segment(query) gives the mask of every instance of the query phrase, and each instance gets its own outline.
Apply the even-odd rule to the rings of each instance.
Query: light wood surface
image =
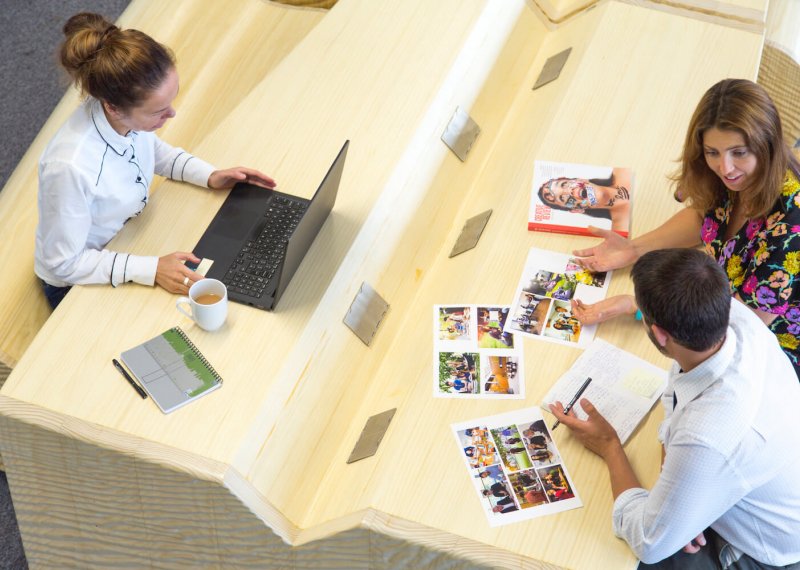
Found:
[[[800,66],[800,35],[796,32],[800,26],[800,3],[792,0],[771,0],[767,14],[766,27],[766,42],[771,45],[780,49],[790,56]]]
[[[671,12],[691,18],[697,18],[711,22],[759,31],[763,30],[769,0],[621,0],[643,7]],[[604,2],[615,0],[527,0],[530,6],[536,11],[550,24],[557,26]],[[778,9],[782,12],[795,9],[787,7],[795,0],[778,0],[779,5],[782,1],[785,6]],[[786,26],[786,34],[790,33],[791,26]]]
[[[633,235],[649,230],[676,209],[665,176],[674,166],[689,117],[703,90],[725,76],[754,77],[762,39],[761,34],[622,2],[606,2],[551,31],[522,0],[413,0],[377,7],[371,0],[340,0],[281,61],[252,82],[226,113],[196,131],[184,125],[188,148],[216,164],[244,163],[273,174],[284,191],[309,197],[346,137],[352,142],[336,208],[273,314],[232,304],[227,324],[217,333],[204,333],[174,311],[174,296],[146,287],[77,288],[47,322],[0,392],[0,441],[29,558],[44,567],[67,544],[73,566],[121,567],[133,560],[164,568],[243,555],[241,566],[406,567],[633,568],[636,562],[628,547],[610,533],[611,496],[604,465],[560,429],[555,436],[585,505],[582,509],[498,529],[488,528],[450,433],[449,424],[535,404],[578,355],[577,349],[525,340],[526,401],[456,401],[431,398],[431,304],[509,301],[530,246],[565,252],[592,242],[583,238],[527,232],[526,223],[534,159],[631,166],[636,176]],[[179,323],[225,378],[224,388],[168,416],[136,397],[109,363],[112,356]],[[111,244],[120,249],[147,252],[192,248],[224,196],[166,181],[159,185],[149,208]],[[368,349],[340,322],[362,281],[368,281],[392,306]],[[457,105],[467,109],[483,130],[465,163],[458,161],[438,139]],[[645,485],[657,478],[660,451],[654,433],[661,414],[655,410],[626,447]],[[349,465],[345,462],[367,417],[393,407],[398,410],[377,456]],[[631,319],[602,325],[599,336],[659,364],[667,366]],[[446,257],[465,219],[488,208],[495,210],[478,248],[451,259]],[[546,58],[568,47],[574,48],[559,80],[535,91],[530,90]],[[189,93],[180,104],[199,114],[212,96]],[[612,280],[611,293],[631,290],[624,270]],[[167,536],[142,553],[137,540],[161,532]],[[215,84],[211,63],[193,79]],[[221,59],[212,61],[220,74],[229,71]]]

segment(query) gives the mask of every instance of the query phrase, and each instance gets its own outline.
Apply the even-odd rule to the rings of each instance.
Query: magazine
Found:
[[[460,452],[483,510],[491,527],[495,527],[581,507],[582,503],[539,409],[529,408],[451,425]]]
[[[611,272],[591,272],[581,267],[571,255],[532,248],[529,252],[515,295],[510,314],[503,329],[507,332],[520,334],[533,338],[584,348],[591,344],[597,325],[585,326],[572,314],[571,299],[577,299],[589,304],[605,299],[611,277]]]
[[[589,235],[588,226],[614,230],[625,238],[629,236],[633,190],[633,174],[630,168],[625,168],[539,161],[535,161],[528,225],[529,230],[585,235]]]

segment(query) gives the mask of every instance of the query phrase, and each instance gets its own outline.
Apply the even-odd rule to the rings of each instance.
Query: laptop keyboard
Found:
[[[308,203],[295,201],[281,196],[275,196],[265,213],[265,224],[260,234],[245,244],[231,265],[223,279],[229,290],[259,299],[267,289],[284,257],[286,243],[301,219]]]

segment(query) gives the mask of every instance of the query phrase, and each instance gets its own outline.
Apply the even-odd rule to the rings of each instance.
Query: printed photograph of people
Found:
[[[516,394],[520,393],[520,385],[517,373],[519,363],[517,357],[495,356],[482,356],[482,361],[481,365],[482,373],[481,385],[483,393],[490,394]]]
[[[444,393],[478,394],[479,390],[480,368],[480,362],[478,353],[465,353],[443,352],[439,354],[439,390]]]
[[[532,461],[528,455],[525,445],[519,432],[516,425],[507,426],[491,429],[491,434],[497,445],[497,449],[503,464],[509,472],[529,469],[533,466]]]
[[[582,504],[577,491],[569,478],[568,468],[561,460],[560,454],[545,425],[541,408],[526,408],[482,418],[468,420],[450,425],[460,454],[464,453],[469,479],[477,495],[480,506],[490,527],[503,526],[580,507]]]
[[[477,312],[477,330],[478,344],[479,348],[506,349],[511,349],[514,345],[513,335],[503,331],[509,311],[508,307],[478,307]]]
[[[520,508],[524,509],[548,503],[548,500],[544,488],[534,469],[509,474],[509,480]]]
[[[563,176],[546,180],[538,188],[537,195],[540,203],[554,210],[563,211],[575,215],[583,215],[574,223],[582,228],[592,224],[593,219],[603,219],[610,220],[610,229],[627,236],[630,226],[631,204],[631,170],[626,168],[612,168],[609,177],[587,179],[579,177],[571,177]]]
[[[579,320],[573,316],[570,303],[561,301],[554,301],[554,306],[547,320],[547,323],[543,334],[546,336],[574,343],[578,343],[581,333],[581,324]]]
[[[594,287],[602,287],[604,286],[607,274],[606,272],[592,272],[580,266],[575,258],[570,258],[567,263],[565,272],[574,282]]]
[[[541,335],[543,331],[547,315],[550,308],[551,300],[546,298],[536,296],[531,293],[523,291],[520,295],[515,311],[510,324],[510,329],[533,335]]]
[[[543,420],[538,420],[527,425],[521,424],[518,426],[521,431],[526,447],[535,467],[540,467],[562,462],[551,436]]]
[[[523,284],[522,291],[541,297],[545,297],[563,300],[570,300],[574,295],[577,281],[568,274],[539,270],[530,278],[527,284]]]
[[[470,331],[470,307],[440,307],[439,312],[439,340],[452,341],[467,341],[471,340]]]
[[[460,442],[464,454],[471,469],[478,469],[485,468],[500,462],[495,446],[487,428],[478,426],[458,431],[457,436]]]
[[[483,488],[480,490],[481,496],[487,503],[488,510],[494,513],[502,514],[519,510],[510,487],[499,465],[494,465],[483,470],[476,476]]]
[[[560,501],[572,498],[575,496],[563,471],[560,465],[555,465],[535,470],[544,486],[545,492],[549,501],[554,502]]]

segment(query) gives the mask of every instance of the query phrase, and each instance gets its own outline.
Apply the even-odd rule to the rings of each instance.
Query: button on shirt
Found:
[[[149,200],[149,188],[155,174],[205,187],[214,167],[180,149],[164,143],[154,133],[130,131],[126,136],[119,135],[110,125],[99,101],[90,98],[69,117],[46,148],[39,163],[39,222],[36,233],[34,270],[38,276],[51,285],[64,286],[75,284],[118,284],[132,281],[147,285],[154,285],[158,257],[140,256],[103,249],[120,230],[127,221],[141,213]]]
[[[684,374],[674,365],[662,400],[666,418],[659,431],[667,452],[660,477],[651,491],[639,488],[630,489],[619,495],[614,504],[613,523],[615,533],[626,541],[642,562],[653,563],[668,557],[682,548],[709,526],[734,547],[762,563],[780,566],[800,562],[800,422],[796,414],[800,406],[800,387],[791,364],[771,332],[750,309],[734,299],[725,341],[719,351],[699,366]],[[677,401],[673,411],[673,395]]]

